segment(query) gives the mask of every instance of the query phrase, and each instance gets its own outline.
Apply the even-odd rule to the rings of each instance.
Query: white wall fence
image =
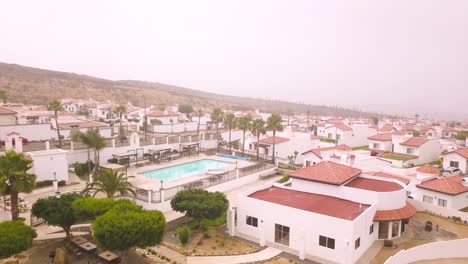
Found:
[[[468,223],[468,213],[456,210],[449,208],[426,203],[421,201],[411,199],[407,199],[409,203],[410,203],[415,207],[417,211],[427,211],[434,214],[439,215],[446,217],[454,217],[452,216],[460,217],[462,221],[467,221]]]
[[[418,261],[427,260],[441,259],[448,258],[468,258],[468,238],[463,239],[459,239],[447,241],[442,241],[430,243],[404,250],[399,251],[398,253],[388,259],[384,264],[406,264]]]
[[[198,126],[198,122],[187,122],[183,123],[164,124],[160,125],[151,125],[149,128],[151,132],[160,133],[177,133],[191,131],[196,131]],[[206,124],[200,124],[200,130],[205,130],[206,128]]]

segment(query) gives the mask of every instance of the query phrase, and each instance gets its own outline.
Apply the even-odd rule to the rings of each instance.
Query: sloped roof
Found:
[[[12,115],[16,114],[16,112],[7,108],[1,107],[0,108],[0,115]]]
[[[369,140],[386,141],[392,141],[392,133],[381,133],[383,134],[378,134],[368,137]]]
[[[303,155],[309,153],[314,153],[317,157],[322,158],[321,153],[321,152],[326,151],[335,150],[341,150],[345,151],[347,150],[349,151],[353,149],[345,144],[339,144],[341,145],[331,147],[319,148],[309,150],[301,154]]]
[[[390,192],[397,191],[402,189],[404,188],[400,185],[394,182],[365,178],[361,177],[357,177],[351,181],[344,186],[378,192]]]
[[[289,141],[289,138],[280,137],[276,136],[275,137],[271,136],[272,137],[267,137],[262,139],[259,141],[260,143],[269,144],[279,144],[284,142]]]
[[[295,171],[288,174],[289,177],[313,181],[330,184],[336,185],[340,185],[360,175],[362,171],[359,169],[329,161],[323,161],[318,163]]]
[[[451,195],[456,195],[468,192],[468,187],[463,185],[461,181],[463,178],[463,176],[458,175],[454,176],[442,177],[426,181],[416,186],[420,188],[434,191]]]
[[[354,130],[352,128],[348,126],[343,123],[337,123],[332,126],[333,128],[333,126],[342,131],[350,131]]]
[[[415,147],[419,147],[423,145],[429,141],[431,139],[419,137],[412,137],[407,140],[399,144],[401,145]]]
[[[407,219],[415,215],[416,214],[416,210],[414,206],[407,202],[405,206],[403,208],[390,210],[377,210],[375,215],[374,217],[374,221],[378,222],[387,221],[395,221],[400,220]]]
[[[430,164],[426,164],[416,169],[416,171],[423,173],[427,173],[438,174],[439,172],[439,170],[434,166]]]
[[[462,148],[449,152],[448,152],[444,155],[447,155],[453,153],[457,154],[465,158],[466,159],[468,159],[468,148]]]
[[[410,180],[402,177],[398,175],[393,174],[384,172],[367,172],[363,174],[366,174],[372,176],[380,177],[384,178],[388,178],[397,180],[407,185],[410,183]]]

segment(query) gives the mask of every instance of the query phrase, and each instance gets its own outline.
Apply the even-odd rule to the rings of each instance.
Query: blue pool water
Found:
[[[152,179],[156,179],[165,181],[169,181],[178,179],[190,176],[204,172],[209,170],[220,169],[232,165],[232,163],[210,159],[203,159],[195,161],[181,164],[168,167],[145,172],[139,174]]]

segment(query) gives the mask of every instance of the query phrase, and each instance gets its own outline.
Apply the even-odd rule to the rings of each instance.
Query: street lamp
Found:
[[[54,192],[57,193],[58,191],[58,182],[56,176],[56,172],[54,171],[53,173],[54,177],[53,184]]]

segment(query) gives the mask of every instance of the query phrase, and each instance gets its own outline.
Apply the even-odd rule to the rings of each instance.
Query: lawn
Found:
[[[335,143],[337,142],[333,139],[320,139],[321,142],[334,143]]]
[[[468,212],[468,207],[466,207],[461,209],[458,211],[467,212]]]
[[[367,145],[363,146],[361,146],[352,148],[353,152],[355,150],[369,150],[369,146]]]
[[[406,161],[410,160],[415,159],[415,157],[403,155],[395,153],[386,153],[381,156],[383,158],[385,158],[395,160]]]

